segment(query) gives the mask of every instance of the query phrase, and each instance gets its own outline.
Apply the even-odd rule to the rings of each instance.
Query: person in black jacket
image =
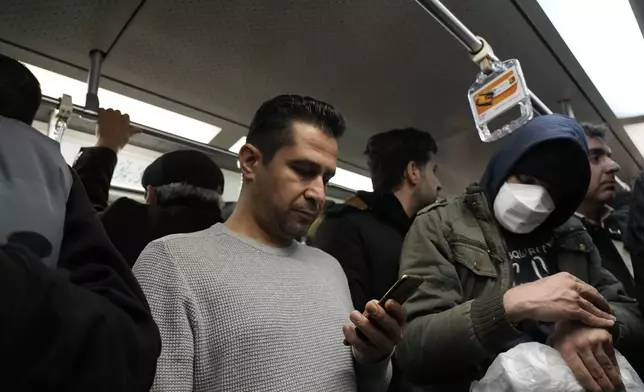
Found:
[[[620,168],[618,164],[611,158],[612,152],[605,140],[607,129],[604,125],[582,124],[585,132],[588,145],[591,170],[591,181],[584,200],[577,210],[576,216],[581,220],[591,236],[601,255],[603,267],[613,274],[624,286],[627,293],[631,298],[636,298],[631,257],[624,244],[624,228],[620,218],[621,211],[617,212],[608,205],[614,201],[619,186],[616,180],[616,175]]]
[[[117,161],[117,154],[127,143],[132,133],[128,116],[112,109],[100,111],[97,130],[98,138],[96,146],[82,149],[74,165],[83,183],[96,210],[100,212],[101,220],[111,240],[130,266],[134,264],[146,245],[155,240],[171,234],[195,232],[206,229],[215,224],[223,221],[221,211],[224,202],[221,197],[224,187],[224,174],[213,160],[201,152],[189,150],[181,150],[164,154],[147,167],[143,174],[142,184],[146,191],[146,204],[127,198],[120,198],[108,206],[109,189]]]
[[[627,249],[630,251],[634,273],[635,289],[635,296],[639,303],[641,311],[644,315],[644,172],[641,172],[636,179],[632,192],[629,217],[625,239]]]
[[[621,167],[611,158],[612,152],[605,140],[608,129],[605,125],[582,124],[584,129],[589,149],[589,154],[591,173],[591,180],[584,200],[578,208],[575,215],[581,221],[591,237],[601,256],[602,266],[620,281],[629,297],[641,300],[641,296],[636,287],[634,265],[633,251],[628,245],[626,238],[627,234],[623,221],[631,221],[631,227],[636,224],[634,218],[627,216],[633,213],[621,210],[615,210],[608,205],[615,201],[617,194],[618,184],[616,180],[616,175]],[[628,347],[622,349],[623,353],[637,372],[644,377],[644,352],[638,348]]]
[[[355,309],[363,311],[367,301],[372,298],[380,298],[397,281],[400,255],[403,241],[416,213],[424,207],[436,201],[441,184],[436,175],[437,165],[433,158],[437,151],[437,145],[430,134],[413,128],[393,130],[375,135],[369,139],[366,150],[374,191],[373,193],[361,191],[343,204],[337,204],[328,209],[313,238],[313,245],[332,255],[340,262],[347,276]]]
[[[313,245],[335,257],[343,268],[347,277],[355,310],[363,311],[368,300],[382,297],[398,278],[400,256],[404,238],[418,211],[436,201],[442,185],[436,176],[437,164],[433,159],[437,151],[436,143],[430,134],[413,128],[392,130],[372,136],[367,143],[366,151],[374,192],[359,191],[343,204],[336,204],[328,208],[311,241]],[[389,390],[398,392],[411,391],[413,387],[407,383],[394,362],[394,371]]]
[[[30,126],[40,104],[41,94],[39,82],[30,71],[16,60],[0,55],[0,228],[0,351],[5,359],[2,363],[3,390],[26,391],[148,391],[152,384],[161,347],[159,334],[142,291],[127,265],[110,242],[76,174],[64,161],[57,143]]]

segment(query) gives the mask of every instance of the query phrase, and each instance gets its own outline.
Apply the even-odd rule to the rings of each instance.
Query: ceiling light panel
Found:
[[[203,143],[208,144],[220,132],[221,128],[150,104],[110,91],[99,87],[98,95],[101,107],[106,108],[112,108],[120,111],[129,114],[131,121],[172,134]],[[88,86],[83,82],[29,64],[25,64],[40,82],[43,95],[59,98],[64,94],[70,95],[75,103],[84,102]]]
[[[584,70],[611,109],[619,119],[644,115],[644,102],[640,93],[644,90],[644,73],[641,68],[644,63],[644,38],[628,0],[537,0],[540,5]]]

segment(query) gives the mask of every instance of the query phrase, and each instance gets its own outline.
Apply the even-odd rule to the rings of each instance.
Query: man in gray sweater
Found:
[[[384,309],[374,300],[368,303],[364,315],[354,310],[344,272],[336,260],[324,252],[298,243],[321,211],[325,198],[325,186],[335,172],[339,138],[345,130],[345,120],[332,106],[307,97],[282,95],[264,103],[253,119],[245,145],[240,150],[239,161],[243,179],[243,188],[236,208],[225,224],[218,224],[202,232],[169,236],[151,243],[142,253],[133,270],[145,293],[162,336],[162,349],[153,391],[386,391],[391,375],[390,357],[401,336],[406,313],[399,304],[389,300]]]

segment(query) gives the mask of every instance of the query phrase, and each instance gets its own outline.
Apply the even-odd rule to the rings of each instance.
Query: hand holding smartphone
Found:
[[[403,275],[385,294],[380,300],[379,305],[384,308],[387,301],[391,299],[402,305],[406,302],[422,283],[424,279],[422,277],[414,275]]]
[[[386,310],[385,305],[389,300],[393,300],[402,306],[418,288],[424,280],[422,277],[414,275],[403,275],[385,294],[379,301],[379,306]],[[356,332],[361,338],[365,339],[364,335],[357,327]],[[370,318],[366,310],[363,314],[365,317]],[[343,344],[349,345],[348,341],[345,339]]]

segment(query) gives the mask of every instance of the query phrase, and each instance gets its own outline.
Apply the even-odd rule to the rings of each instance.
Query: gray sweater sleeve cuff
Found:
[[[521,336],[521,332],[515,328],[508,319],[504,307],[502,294],[497,292],[490,296],[476,298],[471,305],[471,316],[473,328],[477,338],[483,347],[488,351],[492,353],[496,353],[500,352],[506,343],[515,339]]]
[[[392,376],[392,370],[391,357],[393,356],[393,352],[387,357],[379,362],[371,363],[364,363],[357,360],[353,346],[352,350],[355,366],[356,380],[359,392],[384,392],[388,389]]]

